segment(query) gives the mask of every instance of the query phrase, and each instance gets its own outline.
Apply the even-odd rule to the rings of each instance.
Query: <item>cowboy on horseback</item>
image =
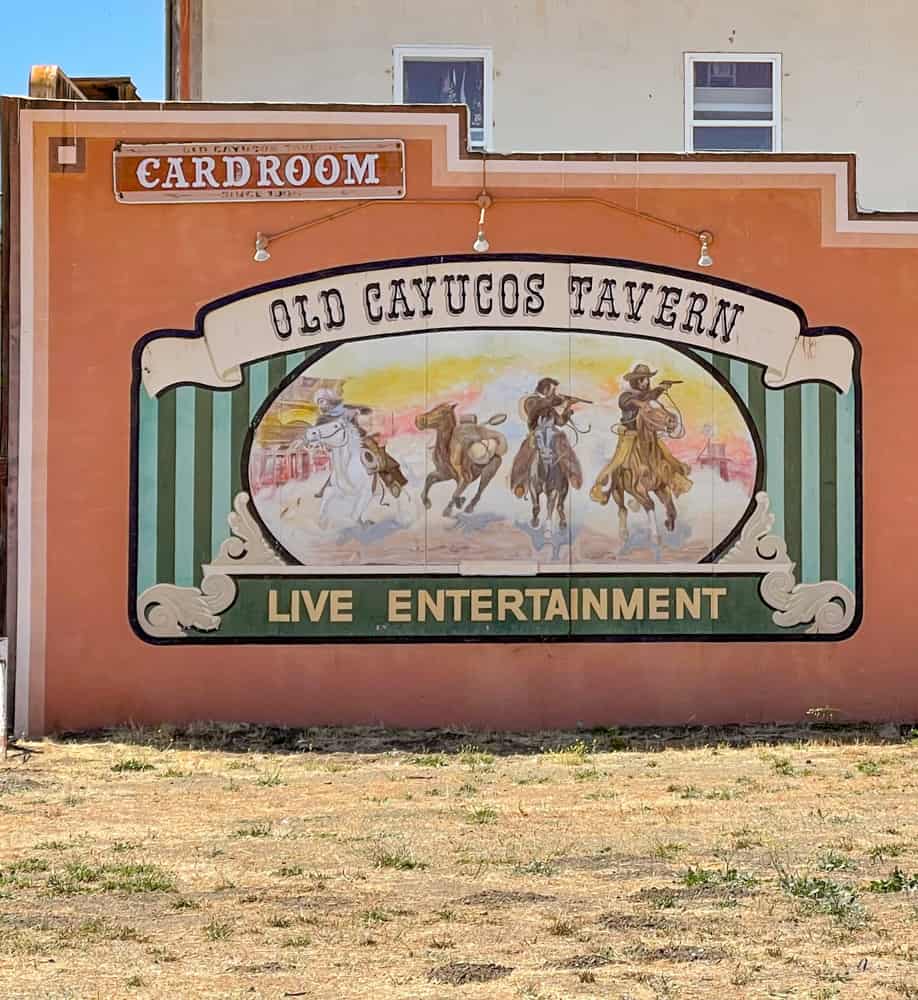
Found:
[[[590,492],[591,499],[605,506],[613,496],[619,506],[623,537],[627,535],[624,493],[630,494],[650,514],[653,510],[653,501],[648,494],[653,491],[663,502],[667,512],[666,528],[674,531],[676,515],[673,499],[687,492],[693,485],[688,477],[690,467],[675,457],[661,440],[661,436],[674,436],[680,427],[682,419],[659,402],[679,380],[661,380],[656,387],[651,387],[651,379],[659,373],[640,363],[622,377],[630,387],[619,395],[620,421],[613,429],[619,436],[614,454],[598,475]]]
[[[364,405],[345,404],[338,390],[326,386],[315,391],[314,400],[319,413],[314,426],[319,427],[339,420],[351,423],[359,435],[361,447],[361,459],[368,475],[373,479],[372,489],[375,494],[378,480],[382,482],[384,492],[387,487],[394,497],[398,497],[407,482],[399,464],[390,454],[379,440],[377,434],[371,434],[359,419],[373,413],[372,408]],[[322,498],[331,481],[330,475],[315,497]]]
[[[559,382],[551,377],[543,377],[538,382],[533,393],[523,398],[520,404],[521,412],[527,423],[528,434],[521,444],[511,468],[511,489],[515,496],[522,498],[528,493],[532,467],[538,456],[537,434],[542,430],[561,428],[571,423],[573,406],[579,403],[589,401],[557,393]],[[558,461],[569,483],[578,489],[582,484],[582,470],[575,452],[566,435],[560,430],[556,433]]]
[[[366,435],[366,430],[361,424],[357,417],[369,415],[373,411],[370,407],[359,405],[349,405],[344,403],[340,394],[333,389],[328,387],[318,389],[315,394],[314,399],[319,414],[316,422],[316,426],[343,418],[351,421],[362,435]]]

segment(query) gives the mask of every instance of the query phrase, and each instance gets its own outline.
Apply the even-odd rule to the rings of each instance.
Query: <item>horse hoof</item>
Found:
[[[531,519],[531,526],[534,528],[538,527],[539,519],[538,515],[534,515]]]
[[[425,508],[429,510],[432,506],[432,505],[431,501],[426,498],[423,499],[423,504]]]
[[[459,497],[454,501],[454,505],[456,508],[461,510],[465,501],[463,497]]]
[[[672,532],[675,530],[675,519],[667,518],[664,523],[665,527],[667,531]]]

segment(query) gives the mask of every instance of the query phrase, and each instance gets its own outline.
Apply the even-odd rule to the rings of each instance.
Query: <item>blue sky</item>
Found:
[[[26,95],[30,68],[34,64],[58,64],[71,76],[132,76],[143,99],[162,99],[164,95],[164,0],[91,0],[87,3],[75,3],[71,0],[0,0],[0,94]]]

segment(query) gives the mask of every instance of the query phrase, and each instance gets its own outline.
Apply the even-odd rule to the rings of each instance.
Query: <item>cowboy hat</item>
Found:
[[[651,370],[649,366],[643,363],[635,364],[633,370],[621,376],[626,380],[630,382],[642,377],[654,377],[658,372]]]

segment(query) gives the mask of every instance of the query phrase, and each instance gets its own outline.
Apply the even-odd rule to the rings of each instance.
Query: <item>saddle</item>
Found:
[[[399,464],[388,452],[376,434],[369,434],[364,436],[362,457],[363,463],[369,474],[378,478],[394,497],[398,497],[407,482]]]

